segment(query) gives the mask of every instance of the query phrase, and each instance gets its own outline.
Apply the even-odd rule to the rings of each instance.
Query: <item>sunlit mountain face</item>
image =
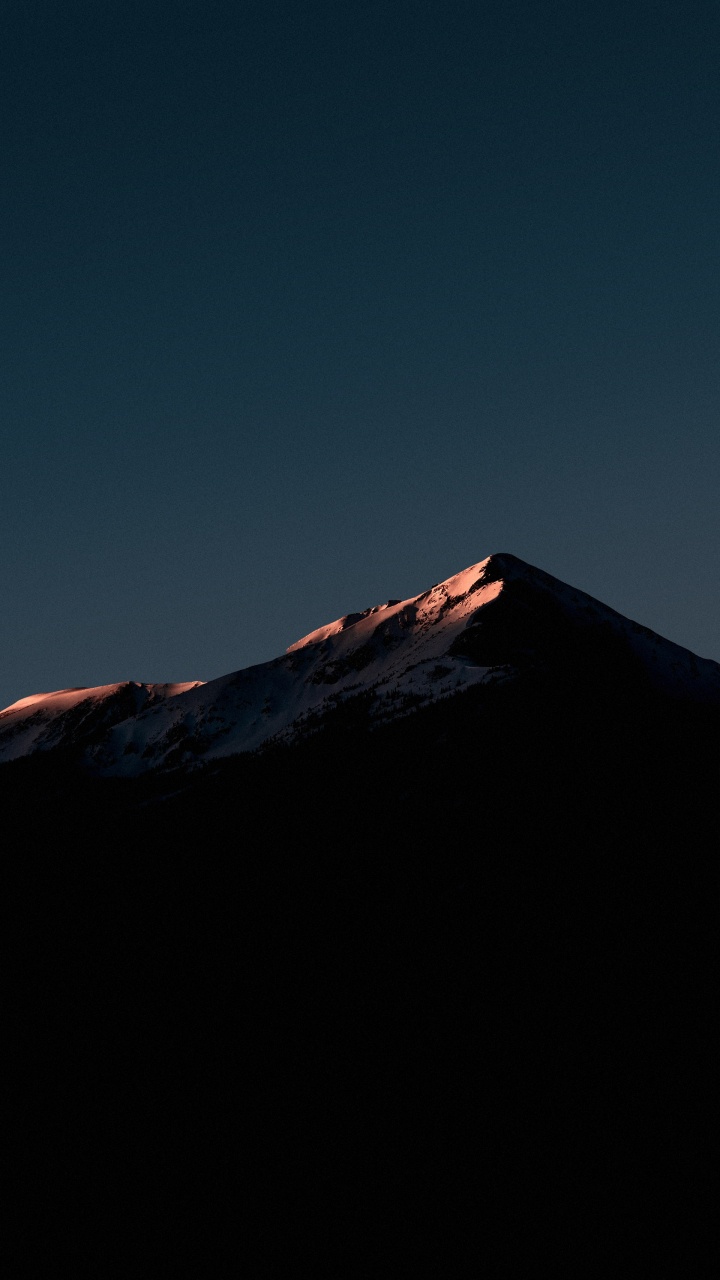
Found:
[[[636,1226],[655,1204],[653,1179],[680,1204],[687,1168],[695,1205],[701,1197],[711,1066],[720,764],[720,669],[510,555],[495,555],[406,601],[389,601],[322,626],[272,662],[201,684],[122,684],[30,696],[0,715],[4,897],[11,957],[5,1013],[15,1112],[25,1117],[13,1183],[43,1207],[47,1274],[116,1275],[185,1274],[191,1252],[207,1275],[391,1275],[445,1273],[448,1234],[476,1239],[480,1213],[505,1224],[503,1240],[539,1221],[540,1256],[565,1275],[584,1270],[591,1239],[593,1275],[627,1270],[606,1232],[608,1217]],[[492,1274],[506,1274],[504,1253],[486,1264]]]

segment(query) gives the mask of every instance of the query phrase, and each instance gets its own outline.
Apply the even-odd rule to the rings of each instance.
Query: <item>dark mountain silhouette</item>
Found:
[[[37,1257],[81,1275],[153,1277],[193,1269],[215,1276],[466,1274],[515,1275],[527,1248],[539,1273],[622,1275],[633,1263],[627,1232],[646,1258],[650,1231],[664,1262],[689,1256],[680,1224],[684,1210],[711,1212],[704,1170],[715,996],[716,864],[718,829],[718,669],[513,558],[502,555],[410,602],[396,602],[322,628],[272,664],[175,694],[68,738],[63,731],[3,766],[7,934],[12,941],[7,1024],[13,1047],[11,1093],[24,1129],[13,1166],[21,1239],[14,1270],[31,1273]],[[253,682],[263,684],[262,701],[233,722],[248,736],[272,688],[294,688],[292,714],[275,705],[261,750],[222,754],[218,735]],[[673,1196],[673,1217],[656,1222],[659,1191]],[[115,764],[145,760],[135,777]]]

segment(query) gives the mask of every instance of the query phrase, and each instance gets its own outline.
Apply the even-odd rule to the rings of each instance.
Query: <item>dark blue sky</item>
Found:
[[[419,590],[495,550],[512,551],[699,652],[720,659],[719,205],[719,9],[716,3],[359,2],[23,2],[5,14],[0,85],[2,204],[0,459],[1,705],[36,690],[110,681],[206,678],[273,656],[300,635],[342,613]]]

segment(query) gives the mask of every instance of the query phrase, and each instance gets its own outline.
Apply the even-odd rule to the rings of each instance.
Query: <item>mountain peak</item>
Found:
[[[489,557],[474,564],[414,597],[406,599],[390,599],[385,604],[376,605],[359,612],[345,615],[305,636],[288,647],[287,653],[293,653],[309,645],[321,644],[351,629],[356,628],[354,639],[359,635],[365,637],[373,632],[378,625],[392,617],[400,616],[410,610],[422,616],[428,624],[448,609],[448,601],[458,602],[491,582],[500,580],[502,568],[502,557]],[[486,570],[492,566],[501,572],[491,577]]]
[[[206,760],[251,751],[271,742],[288,742],[318,730],[342,703],[355,702],[369,721],[379,724],[477,687],[507,682],[531,671],[559,685],[569,678],[590,684],[601,667],[632,670],[635,678],[675,696],[720,703],[720,668],[665,640],[584,593],[506,552],[491,554],[412,598],[394,599],[339,618],[307,634],[276,659],[202,684],[144,685],[134,682],[30,696],[0,713],[0,761],[60,746],[82,747],[94,770],[132,775],[154,768],[187,768]]]

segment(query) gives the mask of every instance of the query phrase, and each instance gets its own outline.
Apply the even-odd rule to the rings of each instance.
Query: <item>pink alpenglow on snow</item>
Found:
[[[449,599],[459,605],[464,598],[468,602],[467,607],[454,610],[452,620],[447,614],[438,634],[447,634],[448,628],[457,628],[459,622],[482,604],[496,598],[502,589],[502,581],[491,582],[481,586],[483,570],[490,563],[488,558],[421,594],[404,601],[393,601],[370,608],[361,613],[348,615],[322,627],[288,647],[288,654],[311,644],[317,644],[353,629],[355,641],[359,636],[367,637],[373,633],[378,624],[413,609],[418,626],[439,626]],[[473,587],[478,594],[472,597],[468,594]]]

